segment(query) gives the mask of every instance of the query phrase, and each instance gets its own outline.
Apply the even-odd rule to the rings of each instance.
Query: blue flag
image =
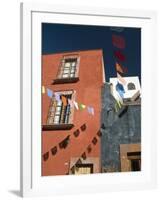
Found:
[[[125,91],[123,85],[121,83],[117,82],[116,86],[116,90],[123,99]]]
[[[47,88],[47,94],[51,99],[53,95],[53,91]]]
[[[94,108],[89,106],[87,108],[89,114],[94,115]]]

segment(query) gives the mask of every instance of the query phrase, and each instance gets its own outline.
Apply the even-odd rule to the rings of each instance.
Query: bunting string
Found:
[[[125,80],[121,75],[122,74],[127,73],[128,69],[122,66],[122,64],[120,64],[120,62],[125,62],[126,58],[124,54],[123,54],[121,50],[125,48],[126,45],[125,38],[119,34],[112,34],[112,42],[113,46],[117,48],[119,50],[114,50],[114,55],[117,60],[117,62],[115,62],[115,65],[117,76],[118,81],[115,87],[116,90],[118,94],[121,98],[122,100],[124,97],[124,92],[125,94],[124,86],[126,85],[126,81]],[[122,103],[116,99],[117,103],[115,105],[115,110],[117,113],[122,106]],[[114,31],[119,32],[119,28],[117,27],[111,27],[111,31]],[[121,32],[124,30],[122,28],[122,31],[120,26],[120,28]],[[119,61],[119,64],[118,62]]]
[[[112,42],[114,46],[118,48],[123,49],[125,48],[125,40],[122,36],[113,34],[112,37]]]
[[[83,104],[79,103],[64,96],[63,95],[63,100],[62,98],[61,100],[62,96],[60,98],[60,94],[56,92],[54,92],[50,89],[44,87],[46,86],[42,86],[43,90],[45,90],[47,92],[47,96],[50,98],[53,98],[53,95],[55,99],[58,103],[61,102],[66,105],[70,105],[72,109],[74,106],[76,110],[81,110],[79,111],[87,110],[87,111],[89,114],[94,116],[96,110],[91,106],[87,106]],[[116,112],[118,112],[118,109],[117,109],[122,103],[116,99],[115,106],[114,104],[113,110]],[[125,81],[121,75],[117,75],[120,77],[118,78],[121,83],[120,84]],[[53,103],[52,103],[54,107],[56,107],[56,103],[54,100]],[[77,131],[75,134],[77,138],[77,134],[78,136],[79,134]],[[121,95],[121,91],[119,91],[120,93]],[[44,92],[43,94],[45,94]]]
[[[79,103],[73,100],[68,98],[63,95],[58,94],[60,93],[54,92],[50,89],[49,88],[45,88],[45,86],[42,86],[42,92],[44,95],[46,90],[47,95],[49,98],[53,98],[53,96],[58,103],[62,102],[64,106],[70,105],[72,109],[73,105],[77,111],[78,110],[82,111],[86,109],[89,114],[94,115],[94,108],[91,106],[87,106],[81,103]],[[55,105],[55,102],[54,103]]]
[[[51,151],[47,151],[47,152],[42,155],[44,156],[42,156],[44,161],[47,161],[49,158],[49,154],[50,156],[49,152],[51,152],[51,155],[54,156],[56,155],[58,151],[58,146],[61,150],[64,149],[68,146],[70,142],[70,138],[71,136],[69,135],[65,137],[62,141],[57,144],[59,145],[56,145],[49,150]],[[84,151],[81,155],[81,158],[86,159],[86,152],[87,151],[89,154],[92,150],[92,144],[95,145],[97,144],[98,140],[98,138],[102,136],[102,134],[100,130],[96,133],[96,135],[92,138],[91,142],[86,148],[86,151]],[[80,133],[80,131],[81,130],[83,133],[85,131],[87,127],[86,128],[86,124],[80,125],[80,130],[78,128],[75,132],[74,130],[73,135],[76,137],[78,137]],[[79,162],[80,157],[78,160]]]

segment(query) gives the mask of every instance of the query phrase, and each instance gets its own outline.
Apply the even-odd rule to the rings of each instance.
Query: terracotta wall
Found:
[[[70,158],[75,157],[80,157],[87,147],[100,128],[101,102],[101,88],[103,84],[103,79],[102,50],[90,50],[88,51],[83,51],[45,55],[42,56],[42,85],[54,91],[67,90],[71,90],[71,89],[76,91],[76,102],[86,104],[84,105],[93,106],[95,111],[95,115],[93,116],[88,113],[87,110],[80,111],[74,110],[74,127],[70,130],[64,130],[42,131],[42,155],[48,151],[49,151],[49,158],[44,162],[42,158],[42,176],[55,175],[61,175],[68,174],[69,170],[70,162]],[[56,77],[59,68],[60,62],[63,56],[69,54],[77,54],[80,56],[79,81],[75,83],[57,84],[51,84]],[[42,94],[42,124],[46,124],[47,120],[47,116],[51,99],[46,94]],[[86,155],[89,157],[100,157],[100,141],[98,137],[98,141],[96,145],[92,145],[92,151]],[[58,143],[62,141],[67,135],[70,135],[70,142],[68,146],[64,149],[59,149]],[[79,127],[85,123],[87,127],[83,133],[80,129],[80,135],[76,137],[72,134],[75,130],[81,128]],[[58,150],[55,156],[52,156],[51,151],[50,151],[52,147],[57,145]]]

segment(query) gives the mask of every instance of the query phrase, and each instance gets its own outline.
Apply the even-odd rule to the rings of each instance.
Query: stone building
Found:
[[[141,99],[138,95],[134,101],[128,100],[130,101],[125,100],[121,106],[119,107],[115,98],[113,97],[112,92],[113,88],[113,84],[109,83],[105,83],[102,89],[102,116],[101,123],[102,121],[101,130],[102,134],[101,141],[101,160],[102,172],[110,172],[133,171],[141,171]],[[117,110],[115,109],[117,105]]]

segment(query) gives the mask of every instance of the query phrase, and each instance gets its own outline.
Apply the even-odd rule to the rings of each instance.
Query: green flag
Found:
[[[79,109],[82,110],[86,108],[86,105],[80,103],[79,105]]]

